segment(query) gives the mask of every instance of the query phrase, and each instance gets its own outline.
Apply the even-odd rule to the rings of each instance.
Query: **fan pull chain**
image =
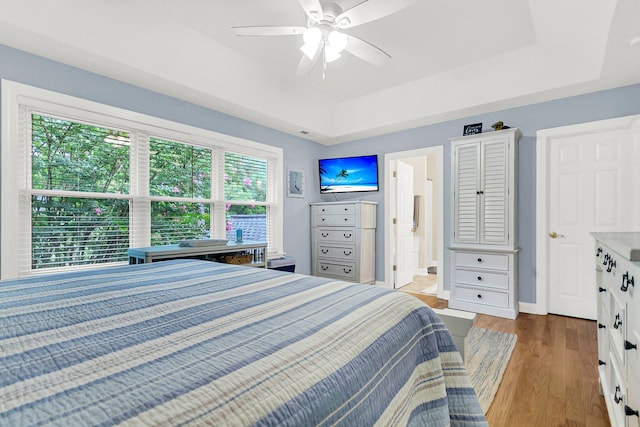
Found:
[[[326,59],[326,41],[323,41],[323,48],[321,53],[322,57],[323,65],[322,76],[323,82],[325,79],[325,75],[327,66]]]

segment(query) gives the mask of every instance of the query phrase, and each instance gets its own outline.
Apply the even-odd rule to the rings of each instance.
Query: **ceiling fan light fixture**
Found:
[[[329,44],[327,44],[324,49],[325,62],[328,63],[332,62],[340,58],[341,56],[340,52],[339,52]]]
[[[339,27],[343,27],[348,25],[352,22],[351,21],[348,17],[343,17],[335,24]]]
[[[318,44],[309,44],[305,43],[300,49],[304,54],[306,56],[312,61],[315,56],[318,48]]]
[[[303,39],[306,45],[311,45],[315,46],[319,43],[323,36],[322,31],[317,27],[311,27],[304,30],[303,35]]]
[[[328,42],[332,49],[339,53],[343,51],[347,47],[348,38],[346,34],[339,32],[334,30],[329,33],[328,38]]]

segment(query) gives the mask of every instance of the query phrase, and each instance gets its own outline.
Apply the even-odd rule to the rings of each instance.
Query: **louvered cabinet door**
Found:
[[[480,164],[481,159],[480,152],[480,144],[476,143],[471,143],[467,144],[461,144],[454,147],[454,223],[455,230],[454,235],[454,241],[462,243],[478,243],[480,235],[479,212]]]
[[[509,219],[508,202],[508,167],[509,161],[507,139],[482,142],[481,147],[481,155],[480,162],[481,168],[480,199],[480,234],[479,243],[502,245],[508,244],[508,223]]]

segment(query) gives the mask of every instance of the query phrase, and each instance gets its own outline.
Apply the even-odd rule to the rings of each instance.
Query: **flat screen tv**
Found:
[[[378,166],[377,155],[366,155],[362,156],[320,159],[319,162],[320,194],[324,194],[379,191],[378,178]]]

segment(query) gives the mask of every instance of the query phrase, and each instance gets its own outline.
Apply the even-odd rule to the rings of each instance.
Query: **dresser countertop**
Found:
[[[640,261],[640,232],[592,232],[591,235],[596,239],[609,247],[622,256],[631,261]]]

